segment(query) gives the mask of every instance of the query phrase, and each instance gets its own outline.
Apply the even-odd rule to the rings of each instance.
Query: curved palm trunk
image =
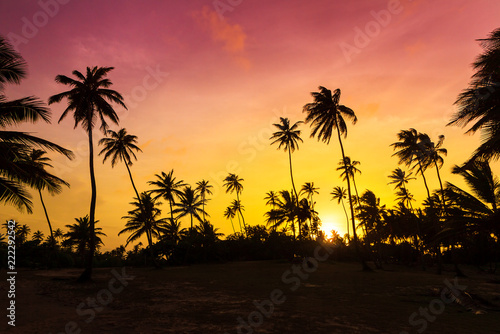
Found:
[[[347,211],[344,204],[343,199],[341,201],[346,217],[347,225],[347,229],[348,239],[350,239],[349,228],[349,219]]]
[[[422,168],[421,162],[419,161],[418,160],[419,168],[419,169],[421,173],[424,183],[427,193],[429,199],[431,198],[429,188],[425,177],[424,172]],[[432,202],[431,200],[431,204],[432,206]]]
[[[40,189],[38,189],[39,195],[44,212],[46,217],[50,232],[51,236],[51,247],[54,248],[55,248],[55,239],[54,239],[52,227],[49,218],[46,207],[43,200],[42,194]]]
[[[238,210],[240,214],[243,222],[243,224],[245,231],[244,233],[246,234],[247,227],[245,221],[244,217],[241,210],[241,203],[239,199],[239,195],[237,191],[237,199],[239,204],[240,202],[240,208],[239,206]]]
[[[202,197],[202,205],[203,215],[203,219],[204,223],[206,221],[205,216],[205,209],[204,211],[205,205],[205,194],[203,194]]]
[[[173,205],[172,200],[169,199],[169,203],[170,209],[171,219],[172,223],[174,222],[173,211]]]
[[[293,176],[292,168],[291,153],[290,149],[288,149],[289,157],[290,174],[291,178],[292,186],[295,196],[295,205],[297,209],[298,207],[298,195],[295,186]],[[301,234],[301,226],[300,221],[298,222],[299,228],[299,238]],[[294,240],[295,238],[295,232],[294,234]]]
[[[137,189],[133,180],[131,172],[129,167],[127,163],[125,162],[125,165],[127,169],[131,183],[135,192],[139,203],[141,207],[141,211],[142,209],[144,214],[144,209],[142,203],[142,202]],[[125,159],[123,160],[125,161]]]
[[[235,230],[234,225],[232,219],[233,218],[230,218],[231,226],[232,224],[233,233],[235,234],[236,233]]]
[[[92,272],[92,264],[94,256],[95,250],[95,219],[96,197],[96,184],[94,166],[93,147],[92,128],[90,128],[88,132],[89,140],[89,164],[91,184],[91,200],[89,217],[90,231],[89,251],[86,260],[85,269],[77,281],[83,282],[91,280]]]
[[[372,269],[368,267],[359,247],[359,244],[356,232],[355,220],[354,211],[352,200],[349,200],[352,221],[353,235],[353,240],[355,247],[357,253],[362,265],[364,272]],[[350,181],[348,175],[347,165],[345,163],[345,154],[340,132],[339,126],[336,126],[340,146],[346,174],[348,193],[349,199],[351,199],[351,188]]]

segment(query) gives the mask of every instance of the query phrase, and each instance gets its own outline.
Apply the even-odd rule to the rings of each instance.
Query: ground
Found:
[[[16,327],[9,326],[5,315],[0,326],[0,332],[25,333],[101,333],[306,333],[420,333],[500,333],[500,312],[490,308],[478,315],[457,303],[444,303],[448,297],[439,293],[448,285],[466,286],[469,293],[483,299],[482,304],[491,307],[500,304],[500,276],[482,273],[474,268],[465,268],[466,278],[456,279],[450,270],[438,276],[432,268],[424,272],[414,268],[392,266],[370,273],[362,272],[358,263],[321,263],[294,270],[294,264],[284,261],[265,261],[261,262],[240,262],[156,269],[144,268],[102,268],[94,270],[94,282],[85,284],[75,283],[81,269],[51,270],[19,270],[16,279]],[[7,293],[7,280],[1,280],[0,291],[3,301]],[[4,270],[1,277],[8,276]]]

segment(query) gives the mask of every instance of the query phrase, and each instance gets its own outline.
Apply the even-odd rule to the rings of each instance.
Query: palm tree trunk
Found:
[[[84,271],[79,278],[78,281],[83,282],[91,280],[93,260],[95,251],[95,219],[96,197],[97,196],[96,189],[96,183],[94,167],[93,147],[92,128],[90,127],[88,131],[89,141],[89,164],[91,184],[91,200],[89,218],[90,229],[89,252],[87,256],[86,262],[86,266]]]
[[[42,194],[40,189],[38,189],[39,195],[44,212],[46,217],[50,232],[51,236],[51,247],[54,248],[55,248],[55,239],[54,239],[52,227],[50,222],[46,207],[43,200]]]
[[[169,200],[169,204],[170,208],[171,219],[172,223],[174,222],[173,211],[173,205],[172,200]]]
[[[419,169],[421,173],[424,183],[427,193],[429,199],[431,198],[429,188],[425,177],[424,172],[422,168],[421,162],[419,161],[418,160],[419,168]],[[431,204],[432,206],[432,201]]]
[[[205,196],[203,193],[202,198],[202,202],[203,218],[204,223],[206,219],[205,218],[205,209],[204,211],[205,203]]]
[[[434,160],[435,165],[437,173],[438,179],[440,185],[442,201],[443,209],[443,210],[446,215],[446,206],[444,193],[444,189],[442,183],[442,182],[436,160]]]
[[[237,191],[237,200],[240,205],[238,209],[239,212],[241,216],[243,223],[244,228],[245,230],[244,234],[246,234],[247,227],[246,226],[245,220],[241,210],[241,203],[239,199],[239,195]]]
[[[230,218],[231,226],[232,224],[233,233],[235,234],[236,233],[235,230],[234,225],[232,221],[232,218]]]
[[[143,206],[142,208],[142,202],[137,189],[133,180],[131,172],[129,167],[127,163],[125,161],[125,165],[127,169],[131,183],[135,192],[139,203],[141,207],[141,211],[142,209],[144,214]]]
[[[347,229],[348,239],[350,238],[349,229],[349,219],[347,211],[343,202],[343,198],[341,201],[346,217],[347,225]]]
[[[361,262],[364,272],[372,269],[368,267],[359,247],[359,244],[356,232],[355,218],[354,213],[354,209],[353,205],[352,200],[349,200],[352,221],[353,235],[353,240],[357,254]],[[342,142],[339,126],[336,126],[340,146],[346,174],[348,193],[349,199],[351,199],[351,188],[350,181],[348,175],[347,165],[346,164],[344,148]]]
[[[288,148],[289,158],[290,174],[291,178],[292,186],[295,196],[295,202],[296,210],[298,207],[298,195],[295,186],[293,176],[292,167],[291,154],[291,150],[289,149]],[[301,235],[301,226],[300,221],[298,222],[299,228],[299,238]],[[294,240],[295,238],[295,232],[294,234]]]

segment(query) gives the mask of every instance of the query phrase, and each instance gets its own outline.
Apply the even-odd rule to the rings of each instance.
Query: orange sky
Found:
[[[67,88],[53,82],[57,74],[69,75],[75,69],[82,71],[88,66],[115,66],[109,77],[124,96],[128,111],[117,108],[121,126],[137,136],[143,152],[131,169],[139,191],[149,190],[147,183],[157,173],[174,169],[177,177],[192,185],[205,178],[215,187],[207,208],[212,223],[226,234],[231,232],[230,223],[221,215],[234,196],[224,193],[221,184],[228,172],[234,172],[244,179],[242,199],[246,220],[252,224],[263,224],[265,192],[290,188],[287,154],[269,145],[274,123],[281,117],[289,117],[292,122],[303,120],[302,105],[313,101],[310,95],[319,85],[342,90],[341,103],[355,110],[359,120],[355,126],[349,126],[345,153],[361,163],[362,174],[356,180],[359,190],[371,189],[389,207],[394,205],[392,187],[387,185],[387,177],[398,164],[390,147],[400,130],[412,127],[435,138],[442,133],[446,136],[445,145],[449,153],[442,171],[445,180],[462,185],[457,177],[448,173],[452,166],[464,162],[478,144],[479,136],[466,136],[463,129],[445,126],[455,109],[453,103],[473,73],[470,64],[481,50],[476,41],[498,27],[499,2],[492,0],[468,1],[421,0],[383,1],[282,1],[244,0],[234,7],[227,1],[65,1],[47,0],[39,3],[32,1],[1,2],[0,7],[1,34],[11,39],[29,65],[29,76],[20,86],[9,86],[6,93],[10,99],[35,94],[44,100]],[[74,218],[87,215],[90,200],[87,137],[81,128],[74,130],[71,117],[57,125],[63,104],[51,106],[54,122],[19,127],[74,150],[77,157],[73,162],[52,154],[56,174],[70,183],[72,187],[54,198],[45,193],[46,203],[55,228],[74,223]],[[335,228],[342,234],[346,232],[342,207],[329,200],[333,186],[344,186],[335,169],[340,158],[339,144],[334,140],[328,146],[309,138],[309,125],[301,125],[303,142],[292,156],[296,185],[312,182],[320,188],[316,208],[328,229]],[[96,164],[98,195],[96,216],[107,236],[105,250],[125,243],[126,236],[116,236],[126,223],[122,218],[130,208],[133,192],[124,165],[103,165],[98,157]],[[38,198],[34,196],[34,215],[24,214],[9,206],[1,206],[0,220],[12,218],[49,233]],[[426,191],[420,178],[408,185],[420,204]],[[439,187],[434,171],[428,171],[431,188]]]

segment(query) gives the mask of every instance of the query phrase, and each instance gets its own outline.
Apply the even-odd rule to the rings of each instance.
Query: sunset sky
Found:
[[[137,135],[142,151],[131,169],[139,192],[151,189],[147,184],[158,172],[174,170],[174,176],[192,185],[205,178],[215,187],[206,209],[213,224],[226,234],[232,233],[230,224],[222,215],[234,196],[224,192],[221,180],[231,171],[244,178],[242,200],[246,220],[251,224],[264,224],[265,192],[291,189],[287,154],[270,145],[270,137],[280,117],[288,117],[293,122],[303,120],[302,105],[312,101],[311,93],[321,86],[342,90],[341,103],[354,109],[359,123],[349,126],[345,144],[346,154],[361,163],[356,182],[360,191],[371,189],[388,208],[395,205],[392,186],[387,185],[389,174],[398,166],[390,145],[400,130],[411,128],[427,133],[435,140],[443,133],[448,154],[442,170],[444,180],[463,186],[460,177],[450,174],[451,166],[464,162],[478,145],[481,137],[464,135],[465,129],[445,126],[456,109],[453,104],[461,90],[466,88],[473,71],[470,65],[482,50],[475,39],[484,38],[499,25],[500,2],[493,0],[441,0],[279,1],[248,0],[136,1],[21,0],[0,2],[0,34],[9,38],[30,66],[28,77],[19,86],[9,85],[5,91],[9,100],[34,94],[45,101],[52,95],[68,89],[53,80],[57,74],[71,75],[72,70],[84,71],[87,66],[115,66],[109,76],[113,88],[124,95],[129,111],[117,107],[121,125],[112,125],[112,129],[126,128],[129,133]],[[51,153],[55,168],[54,173],[72,185],[57,196],[44,195],[54,228],[61,228],[88,213],[90,202],[87,136],[81,128],[74,129],[72,116],[57,124],[65,104],[51,105],[53,124],[22,125],[19,130],[28,131],[73,150],[77,157],[72,161]],[[310,137],[309,124],[301,124],[303,142],[292,156],[296,185],[312,182],[320,189],[315,204],[326,230],[336,229],[341,235],[346,232],[345,217],[341,206],[330,200],[333,186],[345,186],[335,169],[341,157],[339,145],[333,137],[329,146]],[[96,217],[107,236],[104,249],[108,250],[125,243],[126,236],[116,236],[123,227],[134,194],[124,164],[113,167],[96,157],[96,172],[98,192]],[[49,233],[38,197],[33,191],[34,214],[29,215],[0,204],[0,220],[13,218],[33,229]],[[419,178],[408,185],[419,204],[424,200],[423,181]],[[434,169],[427,172],[430,187],[439,187]],[[163,203],[164,217],[168,215],[168,206]],[[494,172],[500,173],[499,164],[494,163]],[[104,136],[97,132],[96,141]]]

